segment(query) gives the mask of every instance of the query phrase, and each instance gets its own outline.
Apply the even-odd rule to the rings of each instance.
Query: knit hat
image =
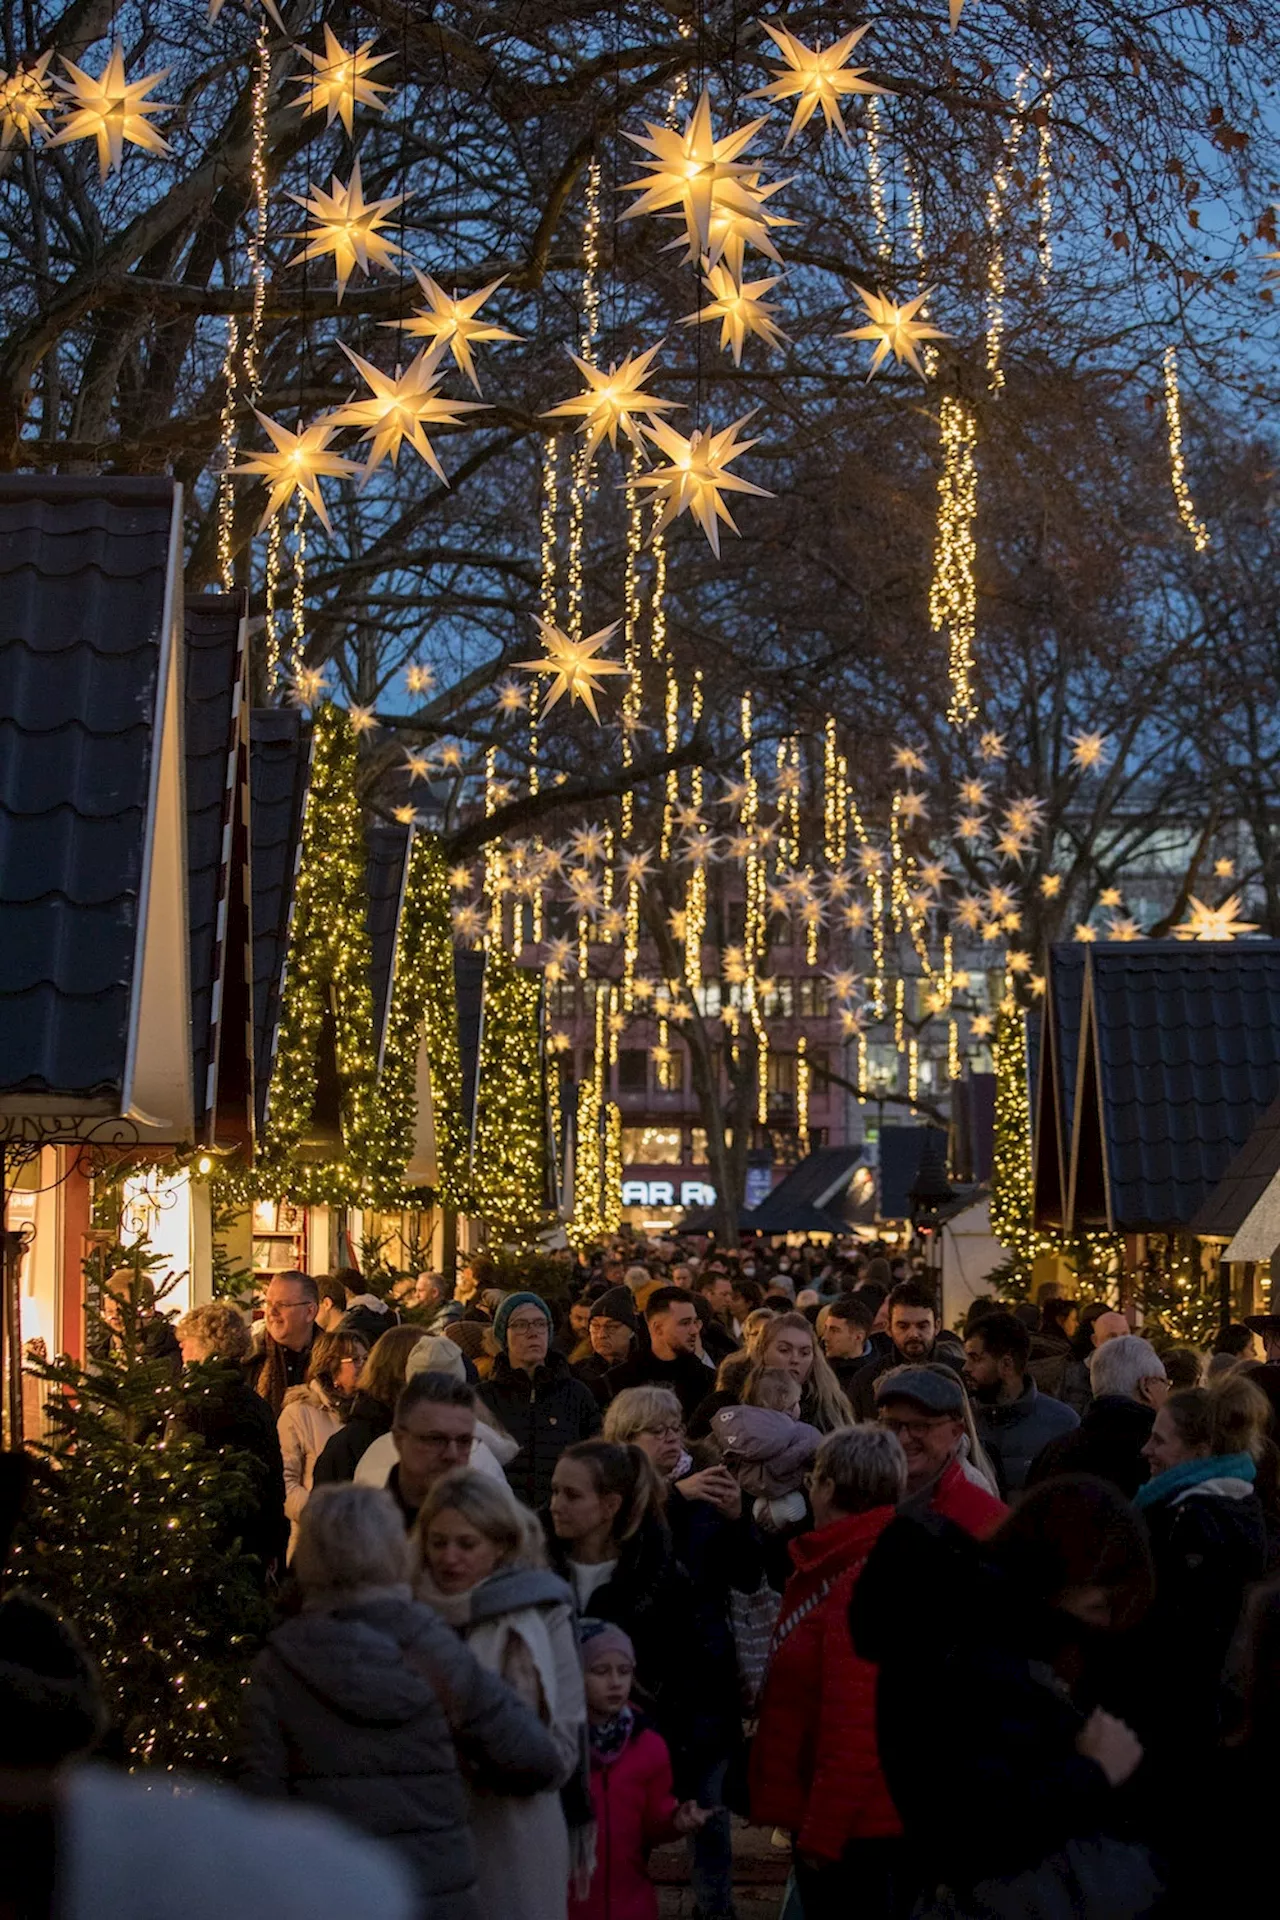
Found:
[[[964,1389],[959,1376],[948,1368],[924,1366],[898,1366],[883,1374],[875,1384],[875,1398],[877,1406],[893,1400],[906,1400],[933,1414],[963,1415],[964,1406]]]
[[[515,1310],[520,1307],[533,1306],[539,1309],[546,1319],[549,1332],[552,1327],[552,1316],[546,1302],[537,1294],[527,1291],[520,1291],[506,1295],[494,1314],[494,1331],[499,1344],[505,1348],[508,1323]]]
[[[635,1332],[638,1328],[634,1299],[629,1289],[624,1285],[609,1288],[594,1301],[591,1307],[589,1319],[606,1318],[621,1324]]]
[[[635,1653],[633,1643],[625,1631],[614,1623],[591,1617],[584,1617],[579,1622],[579,1639],[584,1669],[589,1668],[595,1659],[612,1654],[621,1654],[635,1666]]]
[[[442,1336],[425,1335],[411,1350],[405,1366],[405,1380],[421,1372],[439,1372],[460,1381],[466,1379],[466,1369],[462,1350],[455,1342]]]

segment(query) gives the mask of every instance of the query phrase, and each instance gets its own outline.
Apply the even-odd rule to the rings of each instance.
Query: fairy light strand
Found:
[[[592,464],[589,439],[585,439],[573,458],[570,496],[566,596],[566,630],[576,642],[583,636],[583,556],[586,509],[593,491],[591,482]],[[594,156],[588,168],[583,230],[582,328],[579,340],[579,356],[590,365],[595,365],[599,329],[600,295],[598,282],[600,186],[600,164]]]
[[[943,465],[939,480],[937,529],[929,607],[932,629],[948,633],[951,698],[947,716],[952,725],[963,726],[975,721],[978,709],[972,681],[975,669],[976,604],[974,523],[977,509],[976,420],[971,411],[955,396],[943,397],[940,420]]]
[[[903,169],[908,191],[908,223],[911,240],[919,271],[917,295],[926,289],[928,262],[926,245],[923,198],[915,171],[909,156],[903,155]],[[938,352],[935,346],[926,344],[923,348],[922,358],[926,376],[931,381],[936,374],[938,365]],[[920,319],[929,319],[929,307],[927,303],[920,308]]]
[[[1197,514],[1186,475],[1177,352],[1176,346],[1171,345],[1165,349],[1163,360],[1166,420],[1167,426],[1171,485],[1180,519],[1191,537],[1194,549],[1197,553],[1205,551],[1210,545],[1211,536],[1205,523]]]
[[[294,523],[294,567],[292,597],[292,630],[291,671],[293,679],[297,681],[305,666],[306,624],[306,563],[307,555],[306,516],[306,500],[299,491]]]
[[[264,618],[266,641],[266,677],[268,695],[274,694],[279,679],[281,664],[280,639],[276,616],[279,596],[283,530],[281,518],[277,513],[270,522],[265,565],[264,594]]]
[[[893,246],[885,186],[883,160],[881,147],[882,127],[878,100],[873,95],[866,100],[864,128],[866,148],[866,166],[869,194],[876,234],[876,253],[886,263],[892,258]]]
[[[986,201],[986,219],[988,240],[986,363],[990,389],[998,392],[1006,385],[1002,357],[1005,328],[1006,262],[1003,231],[1010,175],[1021,141],[1023,129],[1026,75],[1023,71],[1017,78],[1014,97],[1015,113],[1003,143]]]
[[[1038,124],[1036,201],[1038,216],[1038,237],[1037,241],[1038,279],[1042,287],[1048,287],[1053,265],[1052,218],[1052,137],[1051,118],[1053,102],[1052,84],[1053,72],[1051,64],[1046,64],[1042,76],[1043,90],[1040,106],[1041,117]]]

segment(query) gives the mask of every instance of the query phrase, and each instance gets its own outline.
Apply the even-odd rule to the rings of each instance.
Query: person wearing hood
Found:
[[[897,1438],[873,1425],[846,1428],[821,1442],[809,1486],[815,1529],[790,1543],[794,1572],[783,1593],[751,1756],[751,1816],[754,1824],[781,1827],[794,1836],[797,1882],[806,1920],[836,1920],[861,1909],[884,1920],[907,1910],[900,1823],[879,1765],[875,1717],[876,1670],[854,1651],[847,1624],[851,1596],[873,1546],[892,1521],[906,1484],[906,1462]]]
[[[880,1536],[854,1589],[848,1620],[857,1655],[878,1666],[876,1718],[880,1759],[923,1895],[916,1909],[936,1920],[1017,1920],[1062,1915],[1077,1920],[1136,1920],[1154,1912],[1162,1890],[1149,1853],[1128,1837],[1129,1806],[1119,1789],[1131,1780],[1144,1757],[1141,1741],[1114,1711],[1107,1690],[1108,1650],[1143,1619],[1154,1590],[1151,1556],[1141,1522],[1113,1487],[1073,1475],[1030,1490],[987,1543],[978,1542],[936,1516],[898,1517]]]
[[[1022,1491],[1032,1462],[1043,1447],[1079,1426],[1079,1414],[1063,1403],[1040,1391],[1026,1370],[1031,1344],[1029,1332],[1012,1314],[997,1312],[984,1315],[966,1334],[964,1379],[972,1398],[977,1432],[985,1450],[996,1466],[1002,1492],[1006,1495]]]
[[[514,1441],[495,1426],[478,1397],[475,1402],[475,1423],[468,1465],[491,1478],[505,1479],[504,1468],[514,1458],[517,1450]],[[439,1374],[458,1384],[466,1383],[464,1356],[460,1348],[446,1336],[424,1335],[411,1351],[406,1365],[405,1384],[423,1373]],[[394,1433],[389,1431],[372,1442],[358,1461],[354,1477],[357,1484],[386,1486],[400,1457]]]
[[[252,1667],[243,1735],[240,1785],[260,1797],[303,1801],[339,1815],[400,1853],[417,1876],[419,1920],[487,1920],[476,1898],[476,1860],[459,1761],[477,1785],[506,1794],[543,1794],[562,1777],[562,1756],[550,1732],[499,1677],[489,1672],[438,1616],[411,1596],[411,1553],[396,1506],[386,1491],[352,1486],[315,1489],[301,1517],[294,1569],[303,1594],[303,1610],[274,1631]]]
[[[284,1470],[285,1512],[291,1524],[290,1555],[296,1542],[297,1524],[312,1487],[317,1460],[350,1411],[356,1385],[369,1349],[358,1334],[337,1331],[316,1335],[303,1385],[287,1390],[277,1426]]]
[[[1148,1525],[1156,1569],[1157,1594],[1141,1647],[1148,1679],[1141,1725],[1161,1773],[1173,1780],[1181,1764],[1210,1747],[1218,1735],[1224,1667],[1248,1588],[1266,1573],[1266,1535],[1263,1509],[1254,1488],[1256,1465],[1271,1414],[1266,1399],[1244,1374],[1220,1374],[1209,1387],[1172,1393],[1156,1414],[1144,1451],[1152,1477],[1136,1491],[1135,1503]]]
[[[340,1430],[329,1439],[315,1463],[313,1485],[350,1481],[363,1454],[375,1439],[390,1432],[395,1404],[405,1382],[410,1355],[426,1336],[418,1326],[406,1325],[387,1330],[369,1352],[358,1379],[348,1415]]]
[[[386,1331],[401,1323],[401,1315],[395,1307],[366,1288],[363,1278],[356,1269],[340,1269],[334,1277],[344,1286],[346,1297],[346,1310],[340,1323],[340,1330],[358,1334],[370,1349]]]
[[[920,1517],[929,1513],[949,1520],[977,1538],[987,1537],[1008,1513],[971,1455],[972,1444],[967,1428],[967,1403],[963,1382],[948,1366],[901,1367],[881,1376],[876,1389],[877,1421],[899,1438],[908,1468],[903,1512]]]
[[[539,1510],[549,1501],[555,1464],[565,1448],[600,1431],[601,1413],[594,1395],[584,1383],[574,1377],[563,1355],[548,1350],[553,1325],[547,1304],[532,1291],[507,1294],[495,1312],[494,1331],[500,1350],[490,1377],[480,1385],[479,1396],[495,1420],[516,1443],[517,1451],[505,1468],[510,1488],[526,1506]]]
[[[1163,1363],[1147,1340],[1133,1334],[1108,1341],[1095,1351],[1090,1369],[1093,1398],[1076,1428],[1066,1431],[1042,1449],[1032,1462],[1025,1484],[1030,1487],[1061,1473],[1087,1473],[1111,1482],[1130,1500],[1149,1476],[1150,1468],[1142,1450],[1149,1437],[1156,1411],[1168,1394],[1169,1384]]]
[[[564,1920],[571,1869],[570,1841],[560,1791],[579,1772],[581,1793],[586,1790],[586,1706],[575,1632],[572,1589],[547,1569],[541,1530],[534,1516],[520,1506],[506,1484],[465,1468],[444,1474],[430,1489],[419,1515],[414,1542],[420,1564],[415,1593],[459,1633],[486,1670],[499,1675],[547,1728],[560,1755],[561,1775],[549,1790],[530,1797],[479,1791],[469,1793],[471,1829],[476,1848],[479,1900],[483,1913],[507,1920]]]

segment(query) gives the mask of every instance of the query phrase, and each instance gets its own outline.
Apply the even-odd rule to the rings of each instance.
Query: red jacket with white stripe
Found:
[[[886,1506],[837,1520],[790,1543],[795,1570],[786,1588],[773,1641],[751,1760],[750,1789],[752,1822],[792,1831],[799,1849],[832,1862],[852,1839],[897,1836],[902,1829],[879,1765],[876,1736],[876,1667],[855,1654],[848,1625],[849,1604],[855,1583],[878,1536],[894,1517],[894,1507]]]

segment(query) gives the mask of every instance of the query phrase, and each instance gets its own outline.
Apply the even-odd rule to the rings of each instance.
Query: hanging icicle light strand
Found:
[[[1053,100],[1052,85],[1052,65],[1046,64],[1043,73],[1043,92],[1039,107],[1036,194],[1039,223],[1037,248],[1038,260],[1038,277],[1042,287],[1047,287],[1053,266],[1052,219],[1052,143],[1051,116]]]
[[[882,129],[878,100],[868,99],[865,119],[866,165],[869,194],[876,233],[876,251],[879,258],[886,262],[892,258],[893,247],[884,178],[883,160],[881,147]]]
[[[1194,550],[1198,553],[1208,549],[1211,536],[1206,525],[1197,514],[1186,475],[1177,354],[1176,346],[1170,345],[1165,351],[1163,359],[1166,415],[1171,483],[1180,519],[1191,537]]]
[[[939,480],[938,513],[930,603],[930,619],[934,632],[948,631],[951,696],[948,717],[952,725],[964,726],[976,720],[978,710],[972,682],[975,667],[976,605],[974,524],[977,506],[976,423],[973,413],[955,396],[946,396],[941,407],[941,442],[943,465]]]

